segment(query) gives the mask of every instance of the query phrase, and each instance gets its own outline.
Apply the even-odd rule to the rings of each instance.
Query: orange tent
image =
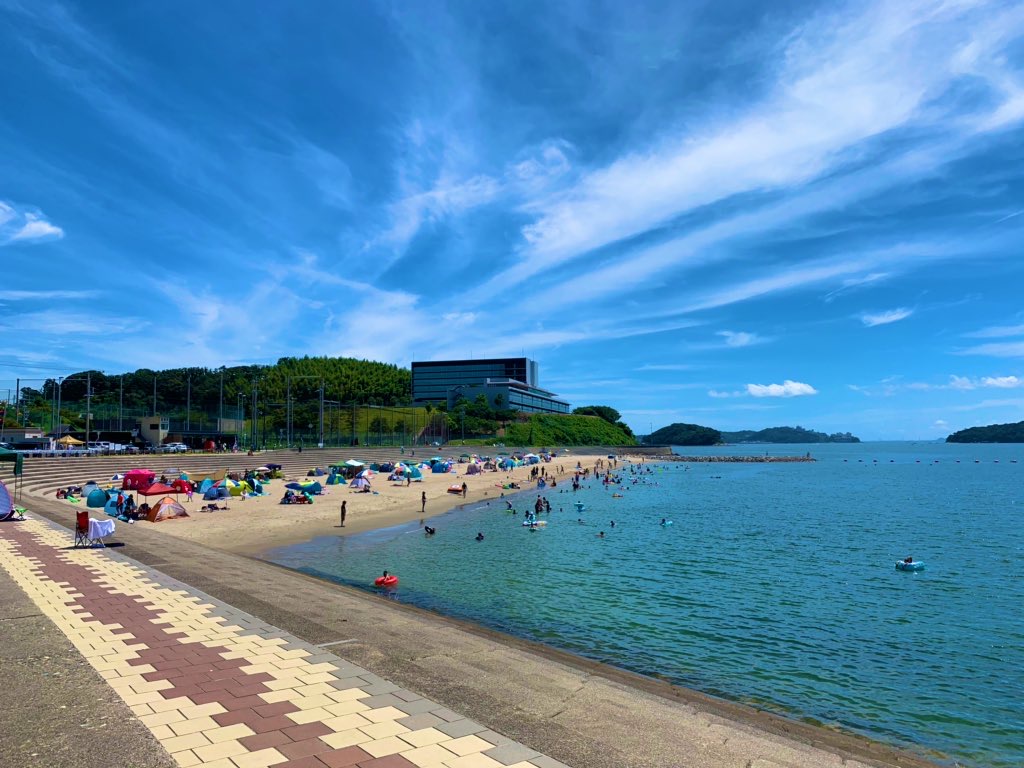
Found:
[[[157,522],[168,519],[189,516],[183,506],[170,497],[164,497],[151,508],[147,517],[149,522]]]

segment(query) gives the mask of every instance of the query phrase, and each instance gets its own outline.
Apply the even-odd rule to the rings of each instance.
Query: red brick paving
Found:
[[[172,685],[158,693],[167,700],[185,696],[195,704],[220,703],[227,711],[213,716],[213,721],[222,726],[244,723],[257,733],[239,740],[250,752],[273,746],[290,760],[278,765],[282,768],[346,768],[357,765],[361,768],[416,768],[411,762],[398,756],[375,759],[359,747],[334,749],[316,737],[331,732],[321,722],[298,726],[283,715],[299,710],[289,702],[266,703],[258,694],[271,691],[264,683],[274,678],[265,673],[248,675],[239,668],[250,665],[245,659],[225,659],[223,655],[232,649],[222,646],[209,647],[200,643],[181,640],[185,633],[169,631],[164,623],[156,623],[159,612],[150,609],[153,603],[118,593],[98,582],[103,578],[84,566],[64,560],[53,547],[39,542],[31,534],[13,529],[8,536],[24,557],[33,558],[42,578],[65,583],[77,593],[69,609],[102,625],[120,624],[120,639],[146,644],[128,664],[132,666],[150,665],[155,669],[140,676],[148,682],[165,681]]]

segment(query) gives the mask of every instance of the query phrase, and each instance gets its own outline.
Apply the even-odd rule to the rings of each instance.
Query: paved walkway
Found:
[[[46,520],[34,519],[4,525],[0,545],[0,565],[58,627],[136,715],[180,766],[209,766],[213,768],[258,768],[274,765],[290,768],[502,768],[558,768],[563,764],[504,737],[436,703],[393,684],[321,648],[314,646],[110,549],[73,549],[71,532]]]

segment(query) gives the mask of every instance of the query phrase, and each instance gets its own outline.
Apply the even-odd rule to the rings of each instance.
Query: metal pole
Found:
[[[320,395],[319,429],[319,447],[324,448],[324,380],[321,378]]]
[[[185,432],[192,432],[192,374],[189,374],[188,379],[188,386],[186,390],[185,401]]]
[[[90,438],[91,416],[91,372],[87,372],[87,388],[86,397],[87,401],[86,424],[86,446],[88,449],[88,443]]]
[[[153,416],[157,416],[157,376],[158,375],[154,374],[153,389]]]
[[[22,426],[22,422],[20,418],[20,377],[16,378],[15,401],[15,422]],[[10,399],[10,392],[8,395],[8,406]]]
[[[287,447],[290,448],[292,443],[292,424],[291,401],[291,377],[288,377],[287,382],[286,405],[286,435]]]
[[[220,373],[220,383],[219,406],[219,412],[218,433],[222,430],[223,416],[223,398],[224,376],[224,370],[222,365]]]
[[[63,377],[58,377],[57,400],[57,420],[58,424],[57,427],[60,431],[61,423],[60,425],[61,418],[60,414],[62,401],[62,389]]]
[[[118,430],[123,432],[123,373],[120,378],[119,410],[119,414],[118,423],[119,425]]]

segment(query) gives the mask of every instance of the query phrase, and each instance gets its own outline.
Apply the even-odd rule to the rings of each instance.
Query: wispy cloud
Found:
[[[1012,326],[993,326],[976,331],[963,334],[965,338],[997,338],[1019,336],[1024,336],[1024,325],[1014,325]]]
[[[823,297],[826,302],[830,302],[839,296],[852,290],[879,283],[890,277],[890,273],[884,272],[874,272],[861,276],[844,279],[839,288],[832,290]]]
[[[786,380],[781,384],[770,384],[766,385],[756,384],[747,384],[747,392],[754,397],[793,397],[814,395],[818,394],[818,390],[808,384],[791,380]]]
[[[861,322],[867,327],[872,327],[894,323],[910,317],[913,313],[913,309],[905,308],[899,308],[877,313],[865,313],[860,315]]]
[[[693,370],[699,366],[687,364],[652,364],[648,363],[635,368],[636,371],[688,371]]]
[[[983,344],[959,350],[957,354],[970,355],[978,355],[1007,358],[1024,357],[1024,341],[1017,341],[1013,342],[998,342]]]
[[[707,393],[709,397],[717,399],[724,399],[747,396],[748,392],[740,391],[726,391],[711,389]]]
[[[70,300],[79,300],[92,298],[99,294],[95,291],[63,290],[0,290],[0,301],[43,301],[63,299]]]
[[[744,332],[737,332],[726,330],[717,332],[717,335],[723,337],[727,347],[736,348],[745,347],[764,342],[766,340],[754,333]]]
[[[898,4],[874,3],[857,16],[815,16],[789,38],[776,84],[761,103],[730,117],[714,116],[706,126],[680,136],[671,133],[582,176],[575,185],[537,206],[539,218],[524,228],[523,259],[490,283],[496,288],[509,286],[595,249],[649,231],[685,212],[746,192],[799,187],[845,164],[844,151],[881,134],[914,123],[925,125],[944,119],[941,111],[926,108],[966,71],[1001,96],[972,123],[962,123],[963,136],[1017,120],[1016,111],[1003,109],[1017,100],[1004,86],[1006,73],[999,54],[1014,36],[992,34],[993,28],[1019,28],[1021,20],[1012,10],[997,14],[966,5],[923,1]]]

